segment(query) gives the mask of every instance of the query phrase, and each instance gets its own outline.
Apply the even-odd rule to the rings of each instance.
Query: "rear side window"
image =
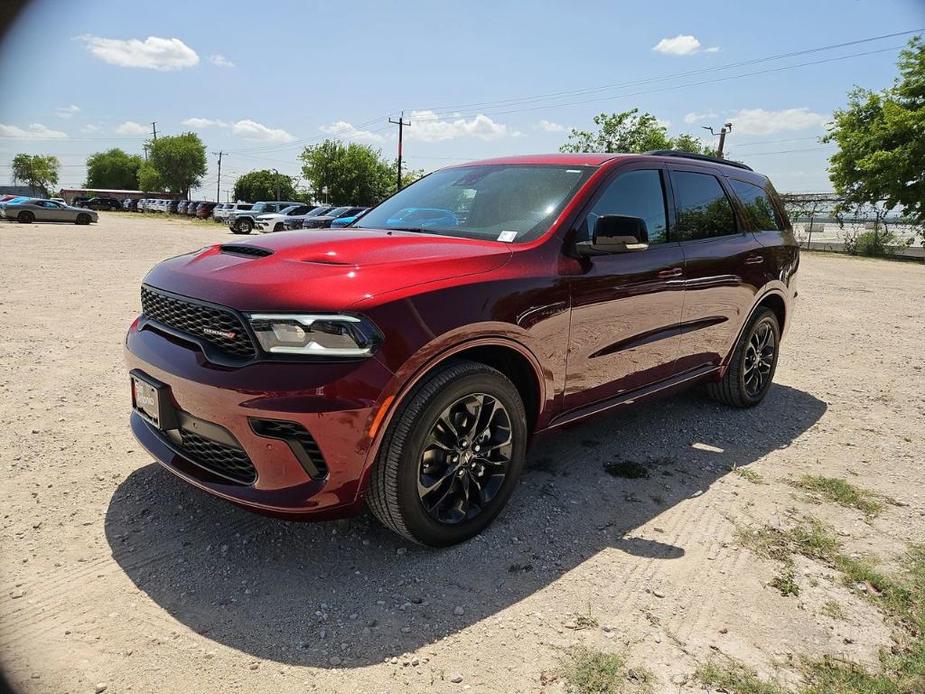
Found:
[[[682,241],[723,236],[737,233],[735,218],[732,206],[717,178],[710,174],[677,171],[672,174],[673,186],[678,209],[677,240]]]
[[[730,178],[730,184],[745,208],[747,216],[756,230],[783,230],[783,224],[766,191],[760,187],[746,182]]]
[[[605,215],[621,215],[642,218],[646,223],[650,245],[665,242],[667,229],[665,200],[660,170],[635,170],[618,175],[607,187],[603,194],[595,204],[587,219],[587,234],[589,238],[598,217]]]

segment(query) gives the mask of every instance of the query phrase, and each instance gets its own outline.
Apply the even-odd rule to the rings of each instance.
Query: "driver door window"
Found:
[[[664,243],[667,239],[667,221],[664,189],[661,171],[644,169],[631,171],[621,174],[609,184],[603,194],[595,203],[586,221],[586,232],[589,238],[598,217],[605,215],[621,215],[641,218],[645,221],[650,245]]]

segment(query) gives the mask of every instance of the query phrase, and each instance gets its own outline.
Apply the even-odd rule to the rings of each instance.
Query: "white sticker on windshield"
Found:
[[[499,235],[497,240],[501,242],[513,242],[516,238],[518,232],[514,231],[502,231]]]

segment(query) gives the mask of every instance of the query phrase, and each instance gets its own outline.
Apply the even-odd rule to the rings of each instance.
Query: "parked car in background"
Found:
[[[93,210],[121,210],[122,208],[121,202],[117,199],[113,197],[93,197],[85,202],[82,206]]]
[[[333,221],[342,217],[348,217],[359,213],[367,208],[350,206],[335,207],[326,214],[304,219],[302,229],[317,228],[325,228],[330,227]]]
[[[291,216],[298,216],[305,215],[313,209],[313,206],[307,205],[294,205],[282,209],[276,213],[258,215],[255,220],[255,229],[260,232],[272,232],[285,230],[286,219]]]
[[[7,200],[0,202],[0,208],[4,207],[8,204],[15,204],[15,203],[31,199],[29,196],[5,196]]]
[[[92,199],[91,196],[75,196],[71,202],[71,206],[78,207],[84,207],[87,202]]]
[[[129,211],[134,212],[138,211],[138,205],[140,201],[134,198],[130,198],[125,201],[125,208]]]
[[[237,210],[230,214],[228,218],[228,225],[232,232],[236,234],[248,234],[256,227],[256,217],[262,214],[277,213],[282,209],[288,207],[301,205],[302,203],[291,201],[261,201],[256,203],[248,210]]]
[[[213,208],[211,217],[213,221],[217,222],[221,221],[221,216],[223,212],[230,203],[217,203],[215,207]]]
[[[196,217],[200,219],[207,219],[211,216],[212,212],[216,205],[216,203],[212,202],[203,202],[197,207],[196,212]]]
[[[188,216],[195,216],[198,207],[201,203],[201,201],[191,201],[187,207],[185,213]]]
[[[187,206],[189,205],[189,200],[182,200],[178,202],[177,213],[180,214],[185,214]]]
[[[96,211],[83,208],[68,206],[58,202],[46,199],[28,198],[23,200],[13,201],[5,204],[0,210],[0,216],[7,219],[14,220],[24,224],[29,224],[37,221],[42,222],[68,222],[83,225],[98,221],[98,215]]]
[[[334,206],[324,205],[315,207],[307,213],[302,215],[288,215],[284,220],[284,228],[287,230],[301,229],[303,225],[304,220],[313,217],[322,216],[334,208]]]
[[[5,194],[1,196],[0,197],[0,203],[2,203],[7,202],[16,198],[18,198],[23,197],[23,196],[12,194]]]
[[[470,539],[491,523],[517,488],[529,442],[538,434],[601,412],[614,412],[699,382],[726,406],[756,407],[771,389],[782,339],[792,320],[800,254],[790,223],[768,178],[743,165],[700,155],[664,151],[645,155],[559,154],[502,158],[443,169],[418,180],[371,210],[348,230],[272,235],[254,243],[220,244],[166,260],[148,272],[141,289],[142,314],[131,323],[125,343],[133,394],[132,431],[146,450],[177,476],[202,490],[260,512],[303,519],[353,515],[367,506],[386,527],[419,544],[444,546]],[[388,222],[410,208],[444,209],[462,223],[446,227],[393,226]],[[753,421],[784,429],[776,406]],[[655,415],[665,409],[647,408],[654,430],[666,424]]]
[[[239,201],[234,203],[228,203],[227,207],[221,212],[221,222],[228,223],[233,215],[239,212],[244,212],[249,211],[253,208],[253,204]]]
[[[330,225],[331,228],[340,228],[348,226],[359,219],[363,214],[371,208],[363,207],[357,209],[354,213],[344,216],[339,217],[333,220]]]
[[[168,200],[166,211],[169,213],[176,213],[180,202],[179,200]]]

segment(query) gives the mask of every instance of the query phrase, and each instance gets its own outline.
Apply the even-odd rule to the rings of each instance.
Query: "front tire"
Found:
[[[707,392],[713,398],[732,407],[744,408],[755,406],[762,401],[771,385],[776,368],[779,353],[780,335],[780,325],[774,312],[763,306],[755,312],[737,345],[724,375],[720,381],[707,384]]]
[[[75,223],[79,225],[88,225],[91,223],[91,219],[90,215],[83,213],[77,215]]]
[[[26,224],[31,224],[35,219],[34,214],[28,211],[23,211],[18,214],[17,219],[19,223]]]
[[[237,233],[242,234],[250,234],[253,228],[253,222],[247,218],[240,220],[236,223]]]
[[[413,542],[436,547],[452,545],[469,539],[487,527],[503,508],[515,488],[524,464],[527,435],[526,413],[519,393],[511,381],[498,370],[477,362],[453,361],[427,376],[408,397],[397,413],[387,432],[371,474],[367,502],[374,515],[387,527]]]

